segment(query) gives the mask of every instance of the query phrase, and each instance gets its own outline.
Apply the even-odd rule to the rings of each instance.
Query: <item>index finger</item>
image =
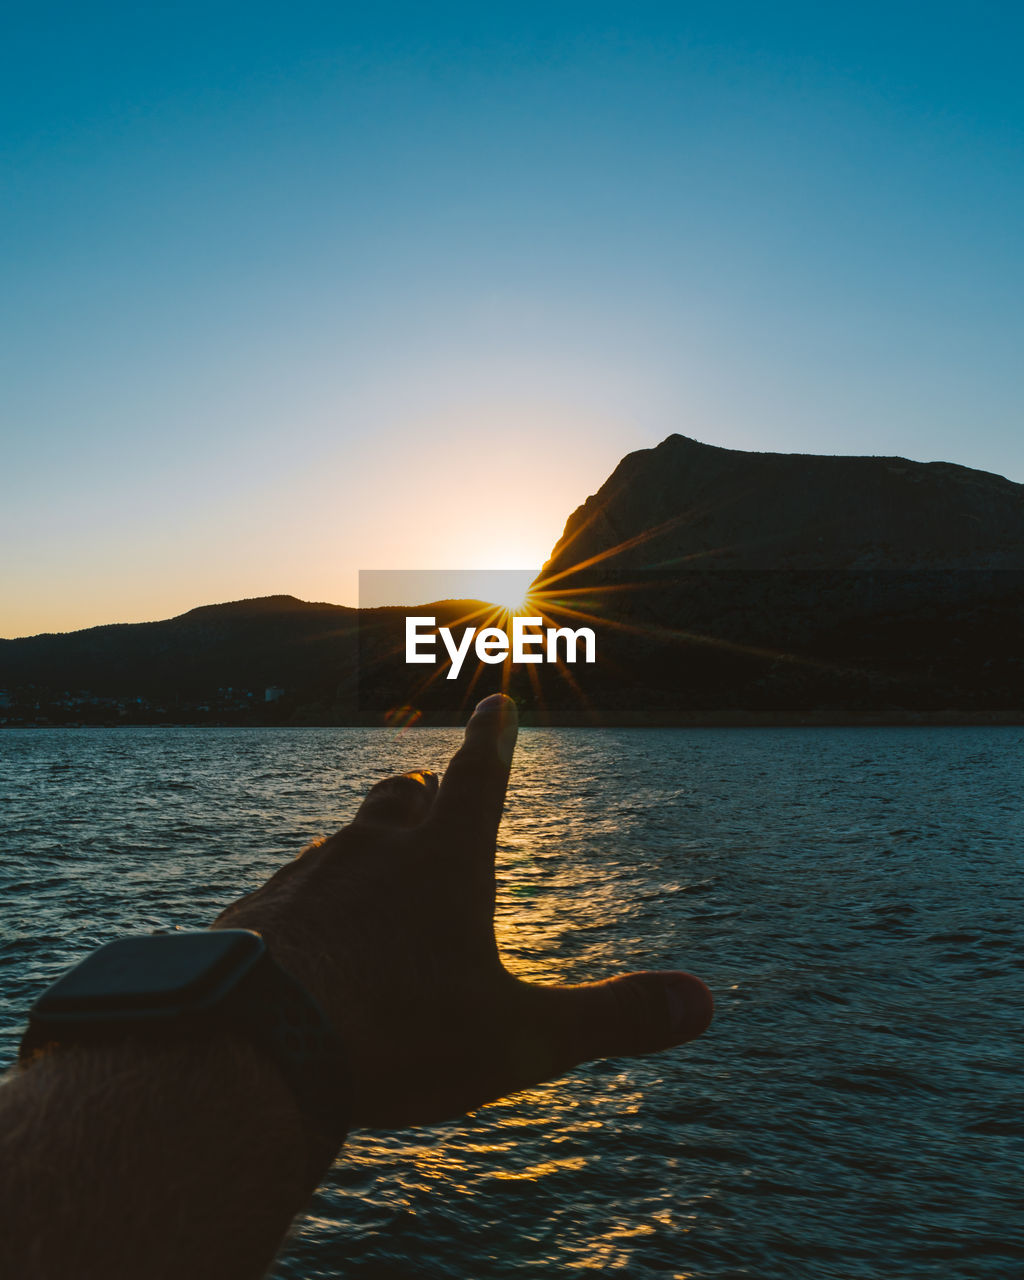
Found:
[[[517,737],[518,719],[515,703],[503,694],[498,693],[480,701],[466,727],[463,745],[452,759],[443,776],[429,821],[432,826],[444,828],[447,835],[472,836],[490,842],[495,840],[503,809],[511,763]]]

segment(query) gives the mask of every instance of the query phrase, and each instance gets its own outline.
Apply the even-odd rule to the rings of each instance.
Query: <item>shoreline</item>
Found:
[[[1024,726],[1024,708],[976,711],[956,709],[929,711],[897,710],[859,713],[832,708],[787,712],[762,712],[738,710],[705,711],[686,713],[656,711],[598,717],[559,713],[540,719],[531,714],[529,708],[521,712],[521,727],[614,729],[618,728],[760,728],[971,727]],[[465,718],[423,718],[413,725],[394,725],[379,715],[341,719],[275,721],[187,720],[106,720],[93,722],[40,720],[0,723],[0,730],[23,729],[243,728],[278,729],[320,728],[377,728],[403,731],[410,728],[460,728]]]

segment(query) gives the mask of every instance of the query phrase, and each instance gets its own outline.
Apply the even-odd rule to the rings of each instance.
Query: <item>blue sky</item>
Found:
[[[276,592],[354,604],[358,569],[505,568],[540,565],[572,511],[627,453],[677,431],[732,448],[948,459],[1024,480],[1021,404],[1024,190],[1020,11],[1014,5],[298,5],[28,6],[6,21],[0,76],[4,169],[0,630],[3,636],[168,616],[199,604]]]

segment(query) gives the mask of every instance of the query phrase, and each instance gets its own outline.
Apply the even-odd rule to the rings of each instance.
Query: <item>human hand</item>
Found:
[[[513,978],[501,964],[494,933],[495,847],[516,736],[516,713],[513,701],[499,694],[483,700],[467,725],[464,742],[440,782],[433,772],[408,773],[382,781],[371,789],[352,822],[329,839],[306,849],[261,887],[226,909],[213,927],[254,929],[263,935],[273,956],[314,994],[344,1041],[352,1063],[352,1122],[359,1126],[398,1127],[450,1118],[491,1100],[555,1077],[581,1062],[604,1056],[642,1054],[699,1037],[712,1020],[712,995],[699,979],[681,972],[635,973],[581,986],[544,987]]]

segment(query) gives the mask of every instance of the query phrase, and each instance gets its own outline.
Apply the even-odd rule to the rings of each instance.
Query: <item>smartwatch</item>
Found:
[[[341,1041],[314,998],[273,959],[261,935],[249,930],[225,929],[125,937],[99,948],[45,991],[30,1010],[28,1027],[21,1043],[18,1061],[25,1063],[41,1053],[74,1045],[104,1044],[130,1038],[167,1043],[229,1031],[250,1042],[275,1062],[296,1100],[310,1139],[311,1177],[314,1186],[349,1132],[351,1078]]]

